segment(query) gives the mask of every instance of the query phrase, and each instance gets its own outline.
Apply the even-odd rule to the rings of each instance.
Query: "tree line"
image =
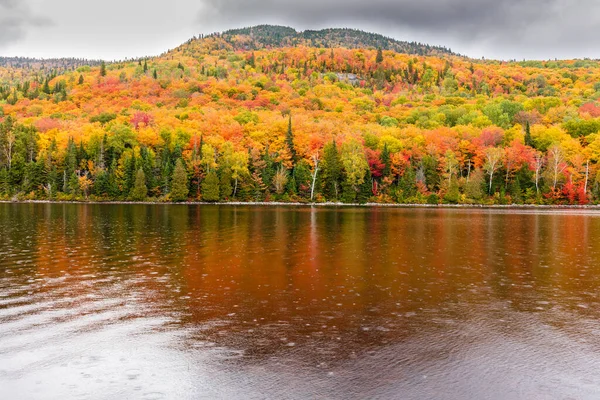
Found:
[[[352,138],[342,142],[334,139],[314,149],[310,157],[298,155],[291,115],[289,116],[284,148],[280,154],[269,149],[237,148],[229,141],[222,142],[219,147],[205,142],[203,134],[192,137],[162,131],[160,143],[155,146],[139,145],[130,129],[122,127],[111,135],[106,134],[98,140],[77,144],[71,137],[65,151],[60,151],[54,139],[44,150],[40,144],[41,138],[35,128],[16,123],[10,116],[0,124],[0,197],[6,199],[86,200],[107,201],[224,201],[260,202],[265,201],[300,202],[472,204],[586,204],[600,200],[600,172],[592,177],[589,160],[568,160],[563,149],[555,144],[542,152],[535,148],[528,125],[525,130],[525,144],[517,140],[504,148],[492,137],[478,147],[466,145],[459,153],[448,149],[444,154],[429,152],[391,152],[385,143],[381,149],[370,148],[368,143]]]

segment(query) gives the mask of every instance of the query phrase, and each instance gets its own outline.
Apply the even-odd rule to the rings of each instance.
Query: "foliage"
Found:
[[[290,28],[262,26],[195,38],[159,57],[110,63],[80,60],[45,60],[0,58],[0,197],[124,200],[152,198],[185,202],[189,197],[210,201],[316,201],[432,203],[599,203],[600,197],[600,106],[598,102],[600,62],[589,60],[510,62],[473,60],[455,55],[446,49],[413,43],[397,42],[379,35],[344,29],[297,32]]]

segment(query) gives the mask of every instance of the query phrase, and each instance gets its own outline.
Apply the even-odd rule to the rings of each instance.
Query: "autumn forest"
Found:
[[[74,59],[48,60],[0,58],[0,200],[114,201],[303,202],[442,204],[599,204],[600,192],[600,62],[593,60],[512,61],[474,60],[445,48],[405,42],[349,29],[298,32],[286,27],[260,26],[193,38],[179,47],[158,56],[109,63]]]

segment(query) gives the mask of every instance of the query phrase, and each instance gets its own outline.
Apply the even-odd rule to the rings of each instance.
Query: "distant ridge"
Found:
[[[258,25],[258,26],[235,29],[200,37],[199,39],[219,37],[237,50],[255,50],[263,48],[294,47],[302,45],[310,47],[325,48],[333,48],[342,47],[354,49],[359,48],[379,48],[385,50],[390,50],[401,53],[420,55],[457,55],[449,49],[441,46],[435,46],[414,42],[401,41],[378,34],[347,28],[334,28],[319,30],[313,30],[297,31],[292,27],[269,25]]]
[[[51,58],[47,59],[23,57],[4,57],[0,56],[0,67],[20,69],[49,72],[52,71],[58,73],[75,69],[84,66],[96,66],[101,64],[101,60],[91,60],[79,58]]]

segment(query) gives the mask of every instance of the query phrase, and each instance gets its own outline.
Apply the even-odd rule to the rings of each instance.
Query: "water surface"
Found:
[[[35,204],[0,204],[0,399],[298,399],[307,398],[330,399],[600,399],[600,213],[588,211],[448,210],[434,209],[182,206]]]

